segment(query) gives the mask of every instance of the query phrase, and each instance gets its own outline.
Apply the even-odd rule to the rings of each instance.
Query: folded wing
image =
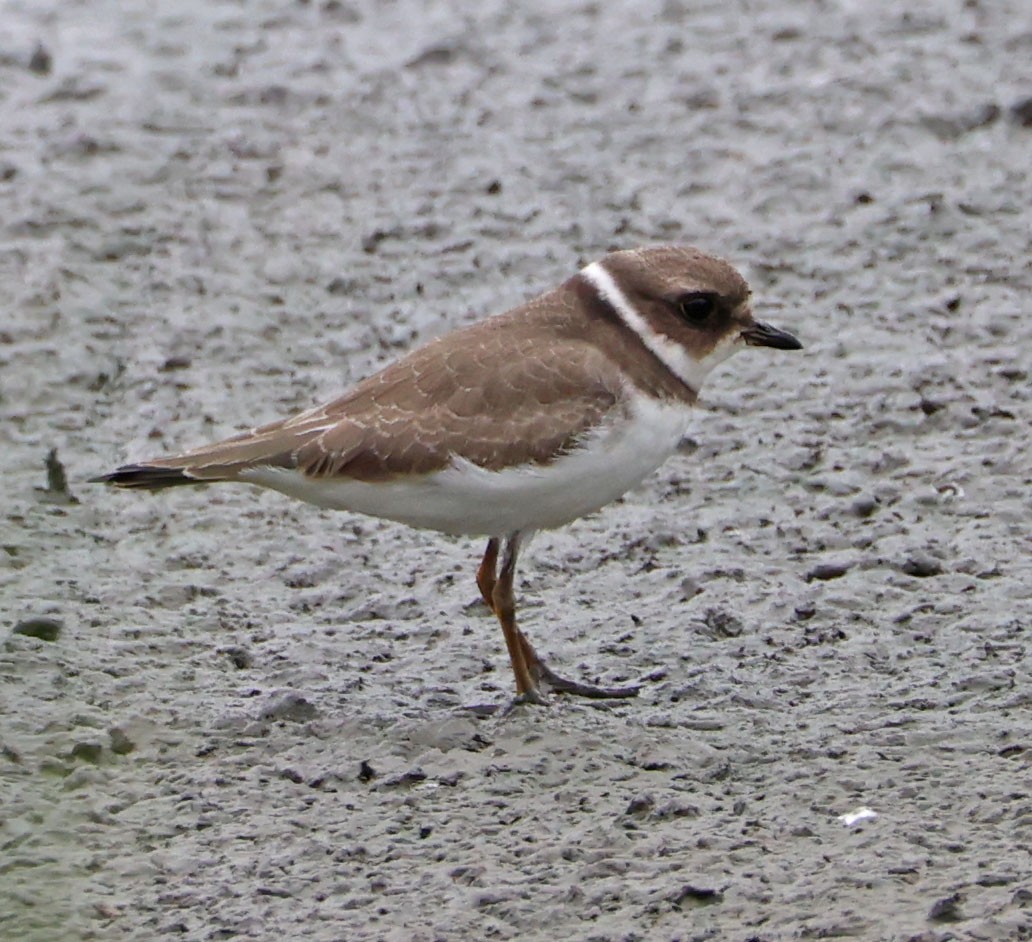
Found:
[[[339,476],[368,481],[439,471],[457,457],[489,470],[530,463],[546,464],[569,452],[627,399],[617,370],[596,347],[574,341],[555,342],[545,349],[526,349],[522,338],[501,330],[473,330],[466,331],[463,344],[436,340],[364,381],[348,393],[320,407],[179,455],[162,457],[122,467],[98,479],[119,486],[151,489],[238,479],[242,472],[259,467],[295,468],[314,478]]]

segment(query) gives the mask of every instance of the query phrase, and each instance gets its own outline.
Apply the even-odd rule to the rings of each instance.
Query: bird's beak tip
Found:
[[[741,335],[747,344],[757,346],[763,346],[786,350],[796,350],[804,348],[801,342],[793,335],[785,331],[762,322],[756,322],[743,330]]]

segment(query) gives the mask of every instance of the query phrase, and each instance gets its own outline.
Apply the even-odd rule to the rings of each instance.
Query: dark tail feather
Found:
[[[125,488],[136,488],[150,490],[159,490],[176,486],[209,483],[187,475],[182,469],[143,465],[125,465],[112,472],[91,479],[91,483],[104,483]]]

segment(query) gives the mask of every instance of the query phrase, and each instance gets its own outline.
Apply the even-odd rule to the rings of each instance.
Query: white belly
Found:
[[[512,532],[555,528],[603,507],[636,485],[672,455],[686,430],[690,410],[684,405],[660,404],[639,397],[631,421],[616,422],[593,434],[582,448],[547,465],[525,465],[496,472],[483,469],[459,458],[441,472],[377,482],[364,482],[343,478],[310,478],[297,471],[269,467],[252,469],[241,474],[240,480],[266,487],[322,507],[356,512],[456,535],[502,536]]]

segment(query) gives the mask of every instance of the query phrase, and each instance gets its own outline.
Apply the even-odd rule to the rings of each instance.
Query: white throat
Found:
[[[654,330],[644,317],[637,311],[602,264],[594,261],[584,268],[580,273],[596,290],[601,298],[613,308],[621,319],[641,340],[648,349],[683,383],[698,393],[707,375],[718,365],[739,349],[737,335],[731,334],[724,338],[702,359],[696,359],[682,346],[663,334]]]

